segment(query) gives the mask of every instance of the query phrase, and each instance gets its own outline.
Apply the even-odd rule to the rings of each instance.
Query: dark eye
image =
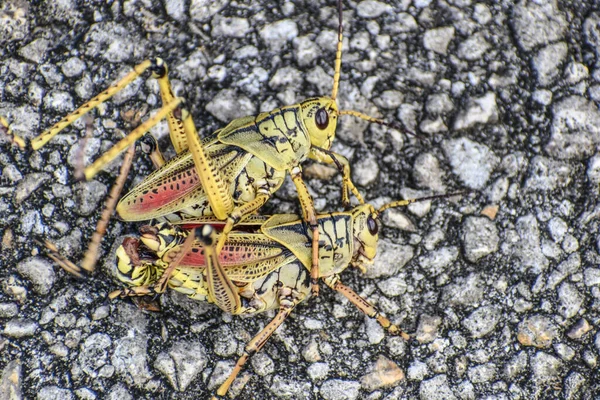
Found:
[[[327,112],[324,108],[320,108],[317,112],[315,116],[315,122],[317,127],[322,130],[326,128],[327,128],[329,121],[329,117]]]
[[[377,222],[373,218],[369,216],[367,220],[367,223],[368,229],[371,235],[375,236],[378,232],[378,226]]]

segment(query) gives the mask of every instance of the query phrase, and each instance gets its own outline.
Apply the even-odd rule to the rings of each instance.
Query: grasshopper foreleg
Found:
[[[322,163],[331,164],[335,164],[338,169],[342,174],[342,205],[347,208],[350,206],[350,193],[354,194],[360,205],[361,204],[366,204],[362,196],[351,180],[350,173],[350,168],[348,159],[345,157],[332,151],[314,146],[312,146],[309,155],[310,158]]]
[[[291,177],[296,187],[301,205],[304,220],[307,221],[312,231],[312,260],[311,277],[312,293],[314,296],[318,296],[319,290],[318,280],[320,275],[319,270],[319,227],[317,222],[316,213],[313,200],[302,178],[302,171],[299,166],[293,168],[290,172]]]
[[[338,275],[332,275],[324,279],[325,283],[330,287],[343,295],[362,312],[369,317],[374,319],[385,329],[391,334],[402,336],[402,339],[409,340],[410,336],[404,332],[396,325],[392,324],[390,320],[382,315],[376,307],[372,305],[366,300],[349,287],[341,283]]]

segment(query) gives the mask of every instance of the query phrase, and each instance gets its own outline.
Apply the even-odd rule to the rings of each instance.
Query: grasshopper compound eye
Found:
[[[327,112],[324,108],[320,108],[317,112],[315,116],[315,123],[318,128],[322,130],[326,129],[328,127],[329,121],[329,116]]]
[[[378,231],[378,225],[375,219],[370,216],[369,216],[367,220],[367,226],[370,233],[370,234],[374,236],[377,235]]]

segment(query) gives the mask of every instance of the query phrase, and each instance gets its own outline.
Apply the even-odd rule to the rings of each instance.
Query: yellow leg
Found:
[[[366,315],[377,320],[378,323],[392,335],[401,335],[405,340],[409,340],[410,336],[404,332],[398,327],[390,322],[387,318],[380,314],[379,310],[350,288],[344,285],[339,280],[339,278],[336,274],[325,279],[324,280],[326,284],[336,291],[343,295],[353,304]]]
[[[263,347],[274,332],[285,320],[290,314],[296,305],[300,302],[301,298],[295,297],[292,289],[284,287],[279,290],[280,304],[280,309],[278,313],[270,323],[261,330],[246,346],[243,354],[238,360],[233,370],[225,382],[221,385],[217,391],[218,396],[225,396],[231,385],[249,358]]]
[[[259,192],[255,198],[255,199],[248,203],[243,204],[232,211],[228,218],[217,243],[216,251],[219,255],[229,234],[235,225],[253,213],[265,204],[270,197],[270,194]]]
[[[232,314],[238,314],[241,309],[241,302],[237,287],[231,281],[227,276],[219,261],[217,252],[214,246],[216,239],[216,234],[211,225],[205,225],[201,228],[195,228],[195,236],[199,238],[203,245],[206,267],[206,274],[209,297],[208,298],[223,310]]]
[[[129,172],[135,151],[135,145],[131,145],[126,154],[117,179],[111,189],[101,216],[84,257],[81,266],[85,271],[93,272],[98,257],[98,253],[101,241],[105,233],[109,221],[114,211]]]
[[[195,166],[199,177],[206,194],[214,215],[220,220],[226,220],[231,212],[235,209],[233,199],[229,191],[229,184],[224,179],[219,169],[211,158],[206,155],[200,141],[194,124],[189,114],[185,113],[183,119],[189,150],[192,154]]]
[[[85,277],[83,273],[81,268],[59,253],[59,252],[55,245],[51,242],[47,240],[42,242],[35,240],[38,244],[45,247],[49,251],[48,255],[53,261],[67,272],[81,279]]]
[[[352,192],[360,204],[365,204],[364,200],[362,196],[351,180],[349,163],[346,157],[331,151],[313,146],[309,154],[309,158],[313,159],[320,162],[328,164],[335,164],[342,174],[342,203],[344,207],[350,206],[350,192]]]
[[[7,120],[4,117],[0,116],[0,131],[3,131],[6,135],[10,137],[12,143],[17,145],[19,148],[24,149],[26,146],[24,139],[20,137],[15,135],[12,131]]]
[[[311,276],[312,294],[317,297],[319,293],[319,287],[318,283],[319,275],[319,233],[316,214],[313,200],[302,178],[302,172],[300,167],[294,167],[290,173],[291,177],[297,189],[299,201],[300,201],[304,219],[309,225],[312,231],[312,261]]]
[[[147,60],[135,66],[133,70],[123,78],[89,101],[70,114],[66,116],[53,126],[32,140],[31,145],[34,150],[37,150],[46,144],[52,138],[57,134],[94,108],[103,103],[120,91],[144,72],[152,66],[152,61]]]
[[[86,179],[90,180],[107,164],[118,156],[123,151],[150,130],[154,126],[163,119],[183,102],[183,98],[177,98],[170,103],[165,105],[152,117],[133,130],[130,134],[123,138],[110,149],[96,160],[93,164],[87,167],[84,172]]]

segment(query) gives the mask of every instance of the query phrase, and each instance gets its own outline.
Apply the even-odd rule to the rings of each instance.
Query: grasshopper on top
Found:
[[[169,82],[167,65],[160,58],[145,61],[135,66],[129,74],[89,101],[31,141],[32,149],[38,149],[46,144],[51,138],[88,112],[109,99],[148,69],[159,85],[163,106],[155,115],[144,122],[85,169],[85,178],[90,179],[119,154],[144,135],[161,120],[167,118],[171,141],[177,153],[176,157],[163,164],[140,184],[123,197],[117,206],[118,215],[124,220],[135,221],[164,217],[172,221],[187,217],[213,215],[226,223],[216,248],[220,252],[233,226],[258,210],[283,183],[286,173],[290,174],[297,189],[303,216],[313,231],[311,274],[314,292],[318,291],[317,283],[319,263],[318,250],[319,234],[316,214],[312,199],[302,178],[301,163],[308,158],[335,165],[343,172],[342,202],[348,206],[351,191],[362,205],[363,199],[351,181],[349,164],[346,158],[329,150],[334,139],[339,116],[346,114],[381,124],[385,122],[358,112],[339,110],[336,102],[340,77],[343,33],[342,24],[342,3],[338,1],[339,18],[337,50],[331,96],[311,98],[300,103],[283,107],[257,115],[236,119],[201,143],[190,113],[182,107],[183,99],[174,96]]]

